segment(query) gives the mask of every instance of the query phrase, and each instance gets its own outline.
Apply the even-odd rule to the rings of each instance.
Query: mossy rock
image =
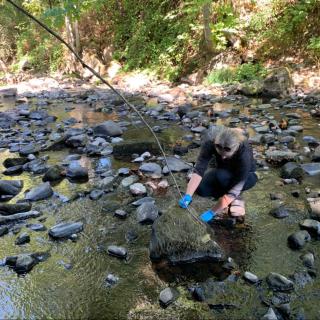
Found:
[[[207,261],[220,262],[225,260],[225,256],[223,251],[217,243],[213,239],[213,232],[204,224],[195,220],[187,210],[184,210],[177,207],[172,207],[159,218],[156,221],[153,225],[150,246],[150,258],[152,261],[167,260],[170,264],[192,263],[190,262]]]

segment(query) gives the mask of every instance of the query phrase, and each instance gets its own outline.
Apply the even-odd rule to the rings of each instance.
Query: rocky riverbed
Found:
[[[161,245],[167,238],[180,246],[182,240],[166,233],[175,230],[175,216],[180,223],[188,213],[178,208],[176,192],[165,162],[155,142],[137,115],[125,106],[119,98],[106,89],[55,83],[44,90],[0,90],[1,173],[0,188],[0,227],[1,255],[0,318],[23,318],[42,317],[65,318],[145,319],[159,317],[166,319],[311,319],[320,317],[317,305],[319,292],[318,266],[320,223],[320,141],[319,118],[320,94],[299,92],[288,97],[262,99],[206,88],[150,86],[136,92],[123,92],[129,100],[144,115],[160,138],[168,157],[168,163],[183,191],[201,144],[201,136],[210,125],[224,124],[245,129],[253,146],[260,180],[255,188],[244,194],[247,204],[247,216],[245,225],[237,225],[230,219],[210,227],[205,237],[206,250],[200,250],[192,223],[176,226],[186,232],[194,245],[182,254]],[[207,209],[212,202],[195,197],[192,208],[198,214]]]

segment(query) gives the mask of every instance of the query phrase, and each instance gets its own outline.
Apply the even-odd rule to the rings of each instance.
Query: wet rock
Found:
[[[4,160],[3,164],[5,168],[9,168],[12,167],[21,166],[28,162],[28,159],[26,158],[6,158],[8,159]]]
[[[26,254],[22,254],[17,257],[16,260],[14,268],[17,273],[19,274],[23,274],[31,271],[32,268],[37,264],[37,260],[35,259],[30,255]]]
[[[112,137],[121,136],[123,133],[123,131],[121,127],[113,121],[109,120],[93,128],[93,132],[95,136],[104,137]]]
[[[305,254],[301,257],[304,267],[305,266],[309,268],[313,268],[314,267],[315,257],[314,259],[314,254],[310,252]]]
[[[43,120],[49,116],[50,115],[46,112],[48,111],[42,110],[38,110],[36,111],[31,111],[29,114],[29,118],[33,120]]]
[[[272,289],[274,291],[290,291],[294,289],[294,284],[293,282],[282,275],[277,273],[271,273],[267,276],[266,280],[271,290]]]
[[[23,233],[16,239],[15,244],[18,245],[22,245],[30,242],[30,237],[27,233]]]
[[[18,165],[18,166],[11,167],[7,169],[4,172],[3,170],[3,174],[8,176],[19,175],[23,172],[23,167],[22,165]]]
[[[42,179],[44,182],[51,181],[58,181],[64,178],[65,174],[65,170],[62,166],[56,165],[54,165],[48,169]]]
[[[306,219],[299,223],[301,229],[306,230],[312,235],[319,237],[320,235],[320,222],[316,220],[310,219]]]
[[[88,180],[88,169],[83,167],[76,161],[70,163],[67,169],[66,174],[67,177],[73,180],[82,180],[80,181]]]
[[[291,136],[282,136],[278,138],[278,141],[281,143],[285,144],[294,143],[296,141],[295,137]]]
[[[291,310],[290,303],[284,303],[286,304],[282,304],[277,307],[278,310],[281,314],[282,315],[286,318],[289,318],[291,313]]]
[[[294,197],[298,198],[300,195],[300,190],[293,190],[292,192],[291,190],[291,195]]]
[[[269,133],[270,130],[268,126],[258,126],[253,129],[259,134],[266,134]],[[262,136],[263,139],[263,135]]]
[[[156,163],[143,163],[139,168],[139,170],[145,174],[147,176],[154,178],[161,178],[162,174],[162,168]]]
[[[73,148],[84,147],[86,145],[87,141],[87,136],[85,134],[81,134],[81,135],[72,136],[65,141],[66,145]]]
[[[102,179],[102,180],[98,182],[97,186],[101,189],[106,190],[112,187],[115,180],[115,177],[111,176],[108,176]]]
[[[96,190],[92,190],[90,193],[89,198],[92,200],[96,200],[100,198],[101,198],[104,193],[104,191],[102,190],[94,189]]]
[[[21,212],[26,212],[31,210],[31,203],[23,203],[19,202],[21,203],[11,204],[0,204],[0,214],[3,215],[9,215]]]
[[[35,174],[41,174],[45,173],[48,169],[48,166],[46,165],[46,161],[42,159],[35,159],[23,165],[23,170],[26,171],[31,172]]]
[[[21,147],[19,151],[20,156],[28,156],[30,154],[38,154],[40,150],[39,146],[31,143],[27,145]]]
[[[301,164],[302,169],[306,172],[305,173],[311,176],[314,176],[320,174],[320,163],[304,163],[306,164]]]
[[[138,207],[137,212],[137,221],[142,224],[151,224],[157,219],[159,215],[159,211],[156,205],[151,202],[146,202],[144,203]]]
[[[126,188],[130,186],[138,181],[139,181],[139,177],[135,175],[130,176],[125,178],[121,181],[121,185],[125,188]]]
[[[127,217],[128,213],[126,211],[119,209],[115,211],[114,216],[119,218],[121,219],[125,219]]]
[[[9,233],[9,230],[7,226],[3,226],[1,227],[0,228],[0,237],[1,237]]]
[[[53,190],[51,187],[49,182],[46,182],[32,189],[26,194],[25,199],[31,201],[37,201],[46,199],[50,198],[53,194]]]
[[[284,165],[283,165],[281,169],[280,176],[285,179],[289,179],[293,178],[299,181],[301,181],[305,175],[303,170],[297,163],[293,162],[289,162]]]
[[[308,198],[308,203],[310,207],[310,217],[313,219],[320,221],[320,197],[318,198]]]
[[[158,146],[154,139],[145,139],[145,141],[137,140],[132,140],[117,144],[113,146],[113,154],[116,159],[124,159],[122,158],[128,159],[133,154],[138,154],[138,155],[142,154],[147,151],[154,155],[159,155],[160,151]],[[159,142],[162,142],[161,138]]]
[[[275,313],[273,309],[271,308],[269,308],[267,313],[262,317],[259,319],[264,320],[278,320],[278,318]]]
[[[269,144],[269,145],[274,143],[275,141],[275,136],[272,134],[264,134],[263,136],[262,134],[261,142],[265,144]]]
[[[150,258],[153,261],[166,260],[172,264],[180,264],[201,261],[221,262],[226,260],[224,253],[220,247],[212,238],[205,227],[196,223],[190,215],[186,214],[185,210],[175,207],[169,209],[163,214],[153,223],[151,239],[149,248]]]
[[[137,207],[140,206],[145,203],[153,203],[153,204],[155,203],[155,199],[151,197],[145,197],[143,198],[142,198],[133,202],[132,201],[132,205]]]
[[[112,167],[111,159],[109,158],[100,158],[98,161],[96,168],[96,173],[100,174],[107,171],[111,169]]]
[[[127,256],[127,250],[123,247],[113,245],[109,245],[107,250],[109,255],[114,256],[121,259],[125,259]]]
[[[36,211],[30,211],[26,212],[13,214],[9,216],[0,216],[0,224],[9,223],[18,220],[24,220],[26,219],[39,217],[41,214],[40,212]]]
[[[172,288],[166,288],[160,292],[159,300],[160,304],[162,307],[166,307],[170,305],[172,303],[179,297],[179,293],[176,289]]]
[[[288,237],[288,244],[290,248],[295,249],[300,249],[304,247],[307,241],[308,243],[311,239],[311,238],[310,234],[307,231],[303,230],[302,231],[298,231],[292,234]]]
[[[290,151],[276,150],[269,150],[265,152],[266,156],[266,160],[271,163],[278,164],[284,163],[295,160],[297,158],[298,154],[298,153]]]
[[[277,193],[270,193],[270,200],[283,200],[284,197],[283,194]]]
[[[23,186],[23,181],[21,180],[0,180],[0,196],[15,196],[20,193],[21,190]]]
[[[255,136],[251,137],[250,136],[248,140],[250,144],[255,145],[260,145],[262,143],[262,139],[263,135],[261,134],[256,134]]]
[[[254,80],[252,81],[239,84],[236,91],[247,96],[255,96],[261,94],[263,89],[263,83],[262,81]]]
[[[309,273],[306,271],[299,271],[301,272],[296,272],[290,277],[294,282],[296,286],[296,287],[303,288],[307,285],[313,282],[313,280]]]
[[[67,238],[71,236],[73,234],[79,233],[79,232],[83,231],[83,223],[81,222],[70,222],[66,223],[61,223],[51,228],[50,227],[49,234],[50,236],[57,239],[60,238]]]
[[[27,227],[28,228],[32,230],[33,231],[39,232],[44,231],[48,230],[47,229],[43,224],[39,223],[34,223],[36,224],[28,224]]]
[[[146,187],[143,184],[139,183],[133,183],[135,184],[131,184],[129,188],[130,188],[130,192],[134,195],[143,195],[147,193]]]
[[[119,281],[119,277],[118,277],[113,274],[108,274],[105,280],[107,287],[112,287],[116,285]]]
[[[284,206],[281,206],[271,209],[270,214],[274,217],[280,219],[282,219],[288,217],[292,211],[292,209]]]
[[[303,130],[303,126],[295,125],[288,127],[288,130],[292,130],[298,132],[302,132]]]
[[[256,275],[252,273],[247,271],[247,272],[244,273],[244,278],[248,281],[252,283],[256,283],[260,280],[259,279]]]
[[[170,169],[173,172],[184,172],[189,170],[193,167],[192,166],[179,159],[175,157],[167,157],[167,161],[168,165],[166,164],[165,165],[162,171],[164,174],[168,174]],[[169,168],[168,170],[168,166],[170,167]]]
[[[120,168],[117,173],[118,173],[119,176],[128,176],[130,173],[130,169],[128,168]]]

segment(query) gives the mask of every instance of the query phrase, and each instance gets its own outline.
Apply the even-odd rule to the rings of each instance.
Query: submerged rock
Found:
[[[65,171],[63,167],[58,165],[53,165],[55,166],[50,167],[45,174],[42,179],[44,182],[49,181],[57,181],[63,179],[63,178],[65,175]]]
[[[15,196],[20,193],[21,190],[23,186],[23,181],[19,180],[0,180],[0,196]]]
[[[51,187],[49,182],[46,182],[30,190],[26,195],[26,200],[35,201],[42,200],[50,198],[53,194],[53,190]]]
[[[137,219],[139,223],[144,224],[151,224],[157,219],[159,215],[159,211],[156,205],[151,202],[146,202],[144,203],[138,207],[137,212]]]
[[[107,250],[110,255],[117,257],[121,259],[125,259],[127,256],[127,250],[123,247],[113,245],[109,245]]]
[[[21,233],[23,234],[19,235],[15,242],[16,245],[22,245],[26,243],[29,243],[30,241],[30,236],[26,233]]]
[[[68,167],[66,172],[66,176],[72,180],[77,180],[84,181],[88,180],[88,169],[83,167],[76,161],[72,162],[71,162]]]
[[[198,223],[188,214],[183,209],[177,208],[171,208],[154,222],[152,229],[152,233],[149,250],[151,260],[156,261],[164,259],[173,264],[187,263],[201,261],[210,261],[217,262],[224,261],[225,257],[223,252],[219,245],[212,239],[212,235],[208,233],[205,225]]]
[[[289,246],[293,249],[300,249],[304,247],[307,241],[308,243],[311,239],[311,238],[310,234],[307,231],[303,230],[302,231],[298,231],[294,233],[288,237],[288,242]]]
[[[294,289],[294,283],[282,275],[277,273],[270,273],[267,277],[266,279],[269,286],[272,290],[277,291],[290,291]]]
[[[10,215],[21,212],[25,212],[30,211],[32,206],[31,203],[26,202],[24,203],[6,204],[0,204],[0,214],[3,215]]]
[[[49,235],[54,238],[67,238],[74,234],[81,232],[83,229],[83,223],[81,222],[69,222],[67,223],[61,223],[57,225],[56,225],[49,230]]]
[[[299,181],[300,181],[303,179],[304,175],[304,171],[297,163],[293,162],[287,162],[281,169],[281,174],[280,172],[281,177],[287,179],[291,179],[293,178]]]
[[[119,136],[123,134],[123,131],[119,125],[113,121],[109,120],[93,128],[93,132],[95,136],[104,137],[114,137]]]

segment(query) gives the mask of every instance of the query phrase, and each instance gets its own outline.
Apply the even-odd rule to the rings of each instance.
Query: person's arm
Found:
[[[202,178],[199,174],[195,173],[194,172],[191,176],[191,178],[187,186],[186,193],[186,194],[190,194],[188,195],[193,196],[194,193],[198,187],[202,179]]]

